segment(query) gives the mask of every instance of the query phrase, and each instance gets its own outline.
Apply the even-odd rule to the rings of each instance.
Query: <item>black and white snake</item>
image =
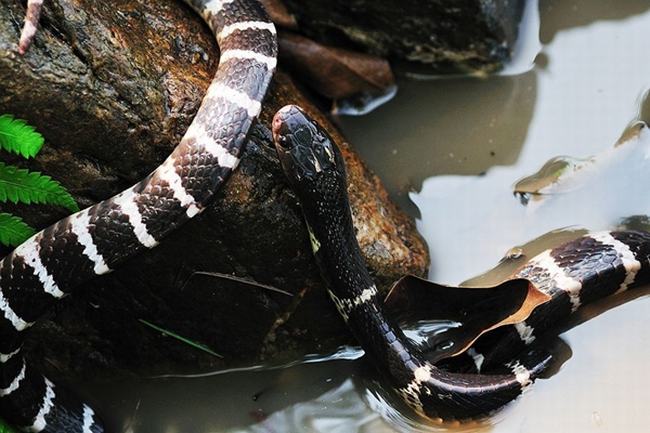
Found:
[[[469,374],[449,371],[431,363],[384,312],[384,307],[357,244],[348,200],[345,168],[340,152],[327,133],[296,106],[288,106],[277,112],[273,122],[273,133],[282,166],[301,203],[315,255],[323,277],[328,283],[330,295],[342,316],[369,357],[392,382],[398,393],[415,411],[429,418],[462,420],[491,412],[516,398],[546,367],[551,358],[544,349],[528,347],[537,337],[567,318],[582,305],[637,285],[650,282],[650,233],[634,231],[604,232],[590,234],[539,254],[513,273],[512,279],[524,279],[548,296],[548,300],[536,308],[526,320],[515,325],[499,328],[479,338],[468,351],[475,369],[487,372],[499,370],[499,363],[507,362],[508,374]]]
[[[33,236],[0,262],[0,416],[30,432],[65,433],[99,433],[105,430],[91,408],[81,403],[30,367],[20,352],[24,333],[57,300],[66,296],[80,283],[108,272],[139,251],[156,246],[164,236],[201,211],[236,166],[248,131],[259,110],[276,65],[277,44],[274,28],[261,6],[253,0],[185,0],[213,29],[221,51],[220,64],[215,77],[191,126],[169,158],[146,179],[116,196],[62,220]],[[383,313],[374,283],[368,273],[355,240],[346,191],[345,173],[340,153],[327,134],[295,107],[282,109],[274,119],[273,129],[281,162],[301,202],[309,226],[313,248],[337,308],[371,358],[392,381],[400,395],[419,412],[433,418],[465,418],[489,412],[513,400],[546,365],[550,357],[533,349],[511,363],[513,373],[505,375],[462,374],[446,372],[427,362]],[[519,272],[553,297],[547,305],[559,310],[558,317],[568,314],[581,304],[647,279],[650,235],[637,232],[620,232],[587,236],[579,243],[571,243],[535,258]],[[531,341],[535,332],[543,332],[548,311],[540,308],[540,320],[532,316],[526,322],[501,332],[517,336],[517,345]],[[24,52],[34,34],[41,0],[29,0],[26,26],[19,50]]]

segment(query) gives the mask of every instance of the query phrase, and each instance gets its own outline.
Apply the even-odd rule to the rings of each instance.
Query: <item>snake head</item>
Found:
[[[276,148],[285,173],[291,182],[295,185],[317,177],[322,174],[333,174],[342,173],[343,167],[342,157],[328,134],[311,118],[301,109],[294,105],[287,105],[275,114],[272,125],[273,135]]]

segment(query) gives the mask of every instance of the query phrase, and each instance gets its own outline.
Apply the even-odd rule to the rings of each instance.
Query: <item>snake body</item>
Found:
[[[345,168],[340,152],[325,131],[297,107],[289,106],[276,113],[273,124],[274,138],[284,171],[300,202],[310,235],[314,253],[322,275],[328,284],[330,295],[339,311],[368,356],[392,382],[399,395],[415,410],[426,417],[446,420],[471,418],[489,413],[516,398],[547,367],[550,357],[543,349],[527,347],[539,335],[584,304],[650,280],[650,233],[632,231],[593,233],[545,252],[531,259],[514,274],[512,278],[524,278],[550,296],[550,300],[538,307],[527,320],[516,325],[497,329],[494,339],[481,338],[469,352],[484,364],[484,371],[502,371],[498,362],[507,362],[507,374],[470,374],[442,369],[428,362],[420,351],[386,315],[375,285],[366,267],[356,240],[347,194]],[[490,343],[483,346],[482,339]]]
[[[155,247],[168,233],[204,210],[217,190],[237,165],[250,126],[261,110],[261,104],[276,66],[277,45],[275,28],[260,4],[252,0],[185,0],[211,28],[217,40],[221,54],[219,67],[194,119],[181,141],[164,163],[142,181],[119,194],[62,220],[31,237],[0,262],[0,416],[25,431],[55,433],[98,433],[105,430],[91,408],[79,402],[32,368],[23,358],[21,351],[25,331],[58,300],[70,294],[76,286],[97,276],[108,273],[126,259],[141,251]],[[30,1],[26,24],[27,31],[21,50],[26,49],[31,39],[30,30],[36,28],[33,20],[41,1]]]
[[[603,298],[650,282],[650,232],[627,230],[623,231],[612,231],[592,232],[541,253],[529,260],[513,273],[512,278],[523,278],[529,280],[540,290],[550,296],[550,300],[535,309],[525,321],[493,330],[480,337],[464,355],[450,364],[463,371],[478,371],[496,368],[552,330],[566,323],[569,317],[582,306]]]
[[[327,281],[330,295],[338,310],[369,357],[389,378],[400,395],[417,412],[430,418],[463,419],[484,414],[502,406],[518,396],[526,384],[542,371],[550,359],[544,354],[531,353],[524,363],[528,377],[514,374],[502,375],[469,375],[446,372],[429,363],[398,327],[384,314],[376,286],[368,272],[355,237],[348,199],[345,169],[341,154],[325,131],[296,107],[290,106],[279,111],[274,118],[273,131],[282,166],[300,202],[311,237],[313,250],[323,277]]]

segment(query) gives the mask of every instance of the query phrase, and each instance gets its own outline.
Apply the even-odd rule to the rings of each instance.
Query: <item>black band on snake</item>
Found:
[[[515,399],[545,368],[550,359],[546,352],[533,350],[524,353],[524,358],[515,359],[510,349],[503,351],[503,347],[511,347],[519,351],[559,320],[565,319],[581,305],[650,280],[650,234],[634,231],[593,233],[538,255],[513,274],[513,278],[526,278],[551,299],[542,305],[524,322],[495,330],[500,337],[509,334],[516,336],[516,341],[506,340],[504,345],[492,348],[497,353],[505,354],[511,374],[499,375],[451,373],[432,365],[385,314],[374,283],[368,272],[356,240],[347,194],[346,174],[341,154],[326,132],[297,107],[287,106],[277,113],[273,122],[273,133],[282,166],[301,204],[310,235],[312,246],[323,277],[328,282],[329,292],[339,311],[366,353],[379,369],[388,376],[403,399],[420,414],[436,419],[465,419],[488,413]],[[487,334],[476,342],[474,350],[480,347]]]
[[[260,4],[252,0],[185,0],[202,17],[215,34],[221,54],[218,70],[191,125],[179,144],[165,162],[144,180],[118,195],[62,220],[32,237],[0,262],[0,416],[29,432],[66,433],[97,433],[105,431],[91,408],[76,401],[60,388],[31,368],[20,353],[25,331],[58,300],[68,295],[76,286],[96,276],[108,273],[126,259],[143,250],[154,247],[170,232],[205,209],[216,191],[236,166],[250,126],[260,112],[261,104],[276,66],[277,46],[275,29]],[[24,51],[33,37],[41,1],[31,0],[20,50]]]

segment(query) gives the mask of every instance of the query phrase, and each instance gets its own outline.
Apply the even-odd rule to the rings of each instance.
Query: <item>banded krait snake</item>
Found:
[[[96,276],[108,273],[126,259],[143,250],[155,247],[164,236],[205,209],[216,191],[236,167],[251,124],[261,111],[261,105],[276,66],[277,48],[276,31],[262,6],[253,0],[185,0],[205,21],[214,33],[221,52],[219,67],[195,117],[179,144],[161,166],[139,183],[117,195],[60,221],[33,236],[0,262],[0,416],[26,431],[54,433],[99,433],[105,430],[91,408],[77,401],[26,363],[21,352],[24,333],[53,303],[69,294],[76,286]],[[42,0],[30,0],[19,51],[24,52],[34,35]]]
[[[277,112],[273,122],[274,139],[284,171],[301,204],[316,259],[329,288],[329,292],[340,313],[371,360],[392,382],[399,395],[420,414],[430,418],[462,420],[491,412],[516,398],[546,367],[551,358],[544,349],[526,347],[540,335],[563,320],[583,304],[650,281],[650,233],[634,231],[602,232],[587,235],[547,251],[531,259],[512,275],[513,279],[530,283],[548,296],[548,301],[538,306],[526,320],[515,325],[501,327],[479,338],[469,352],[475,356],[469,360],[482,359],[484,372],[503,371],[501,363],[507,363],[507,374],[467,374],[433,365],[384,312],[384,306],[363,259],[356,239],[348,200],[345,168],[341,154],[327,133],[296,106],[288,106]]]

